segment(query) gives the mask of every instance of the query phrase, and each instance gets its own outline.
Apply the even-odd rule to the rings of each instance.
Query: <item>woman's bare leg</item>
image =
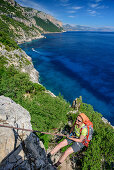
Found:
[[[64,140],[55,147],[50,153],[51,155],[55,155],[54,154],[58,152],[56,151],[58,151],[63,147],[67,145],[68,145],[68,143],[66,139]]]
[[[60,158],[58,162],[63,163],[64,161],[67,157],[68,156],[74,152],[72,148],[73,147],[69,147],[63,154]]]

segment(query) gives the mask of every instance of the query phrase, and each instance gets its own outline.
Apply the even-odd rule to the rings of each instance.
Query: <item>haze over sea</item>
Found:
[[[82,96],[83,102],[93,105],[94,110],[99,112],[114,125],[114,81],[113,76],[114,78],[114,33],[100,32],[66,32],[62,33],[47,34],[45,38],[22,44],[19,46],[32,58],[35,68],[40,72],[40,83],[44,85],[47,89],[51,91],[56,95],[62,94],[66,100],[71,102],[77,97]]]

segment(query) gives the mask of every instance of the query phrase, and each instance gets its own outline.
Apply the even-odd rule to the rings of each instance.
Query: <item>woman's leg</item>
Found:
[[[65,162],[64,161],[67,157],[68,156],[74,152],[79,152],[77,151],[82,150],[80,149],[84,147],[85,146],[81,143],[75,142],[73,142],[72,146],[67,149],[63,154],[59,160],[55,165],[57,168],[61,163]]]
[[[68,143],[66,139],[64,140],[55,147],[50,153],[51,155],[55,155],[54,154],[58,152],[56,151],[58,151],[63,147],[67,145],[68,145]]]
[[[75,151],[71,148],[73,147],[69,147],[63,154],[59,160],[58,162],[63,163],[64,161],[67,157],[68,156],[74,152]]]

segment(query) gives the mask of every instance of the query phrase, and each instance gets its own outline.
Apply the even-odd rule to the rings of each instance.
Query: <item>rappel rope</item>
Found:
[[[0,127],[2,127],[14,129],[25,131],[36,132],[44,134],[54,135],[55,136],[59,136],[68,137],[66,135],[53,133],[46,132],[38,131],[33,130],[29,129],[18,128],[11,126],[1,125],[0,123]]]

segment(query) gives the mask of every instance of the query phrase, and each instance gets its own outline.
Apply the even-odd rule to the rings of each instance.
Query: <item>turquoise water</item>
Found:
[[[114,114],[114,79],[113,81],[114,73],[114,33],[87,32],[68,32],[64,33],[52,34],[47,34],[45,38],[26,43],[20,45],[23,50],[30,56],[31,56],[35,67],[40,73],[40,83],[57,95],[60,93],[64,96],[65,99],[71,103],[77,97],[82,96],[83,102],[93,105],[94,109],[99,112],[113,124],[114,117],[113,112]]]

